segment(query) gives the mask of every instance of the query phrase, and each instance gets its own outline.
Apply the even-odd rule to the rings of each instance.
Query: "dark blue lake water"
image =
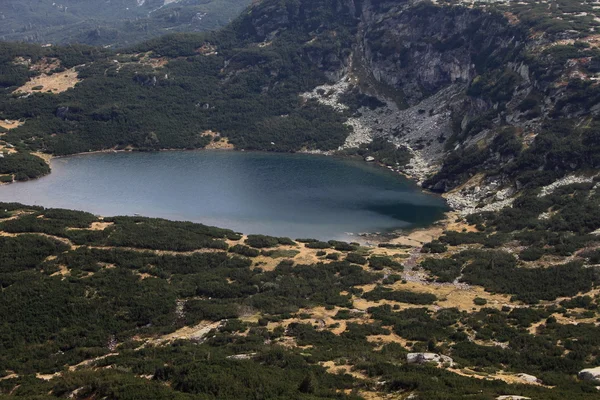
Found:
[[[447,207],[440,197],[422,192],[416,185],[392,172],[360,161],[313,155],[218,151],[148,153],[100,153],[52,160],[52,174],[39,180],[0,186],[0,201],[83,210],[106,216],[135,214],[178,220],[186,220],[229,228],[246,233],[259,233],[297,238],[302,237],[352,239],[349,233],[380,232],[431,224],[442,216]]]

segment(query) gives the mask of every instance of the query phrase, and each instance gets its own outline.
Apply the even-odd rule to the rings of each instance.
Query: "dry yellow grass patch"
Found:
[[[7,237],[14,237],[18,236],[18,234],[5,232],[4,231],[0,231],[0,236]]]
[[[374,343],[378,343],[378,344],[382,345],[390,343],[397,343],[406,348],[409,341],[396,334],[392,332],[391,334],[387,335],[373,335],[367,336],[367,341]]]
[[[285,328],[293,323],[301,323],[315,325],[317,326],[317,330],[327,330],[337,335],[342,334],[347,328],[347,323],[355,323],[359,324],[372,323],[374,320],[369,319],[367,315],[357,317],[345,320],[337,320],[333,318],[341,308],[337,307],[329,311],[324,307],[313,307],[315,308],[302,309],[298,310],[298,314],[309,314],[310,318],[302,319],[298,317],[294,318],[290,318],[277,322],[269,322],[267,328],[271,331],[280,326]],[[330,326],[337,324],[337,327],[332,327]]]
[[[365,380],[369,378],[364,374],[358,371],[352,371],[352,365],[337,365],[332,361],[328,361],[326,362],[319,362],[320,365],[327,369],[327,372],[334,374],[344,373],[352,376],[355,378]]]
[[[295,337],[284,336],[282,337],[277,339],[275,343],[278,345],[288,348],[309,348],[313,346],[298,346]]]
[[[17,152],[14,148],[10,147],[5,146],[7,145],[0,144],[0,153],[4,153],[11,154],[17,153]]]
[[[301,244],[300,243],[300,247],[293,247],[300,252],[294,257],[294,261],[300,264],[315,264],[323,261],[318,258],[316,254],[319,250],[315,249],[307,248],[305,245]]]
[[[322,260],[315,254],[320,250],[308,248],[301,244],[298,246],[278,246],[273,248],[263,249],[266,250],[294,250],[298,252],[294,257],[284,257],[276,258],[260,255],[256,257],[252,258],[254,268],[261,268],[266,271],[273,271],[279,263],[284,260],[291,260],[298,264],[315,264],[321,262],[331,262],[328,260]],[[239,242],[227,241],[231,245],[237,244]],[[239,243],[243,243],[245,238],[244,238]]]
[[[196,50],[196,52],[202,55],[208,56],[217,54],[217,47],[209,43],[205,43],[200,47]]]
[[[273,271],[282,260],[282,259],[259,255],[259,256],[252,258],[253,262],[252,267],[255,268],[260,268],[264,271]]]
[[[94,222],[90,225],[92,226],[88,229],[95,231],[100,231],[105,229],[115,224],[112,222]]]
[[[360,310],[366,310],[371,307],[377,307],[383,305],[398,306],[400,310],[411,308],[418,308],[425,307],[434,310],[442,308],[451,308],[455,307],[462,311],[466,311],[471,312],[475,310],[479,310],[483,307],[489,307],[499,309],[504,305],[510,303],[510,296],[501,294],[492,294],[487,292],[481,287],[475,286],[471,286],[466,289],[452,284],[439,284],[423,282],[412,282],[410,281],[406,283],[398,282],[391,286],[395,290],[402,290],[419,293],[427,293],[435,295],[438,299],[433,305],[417,305],[388,300],[371,301],[360,298],[353,298],[353,308]],[[372,291],[376,287],[376,283],[367,285],[355,286],[366,292]],[[483,306],[478,306],[473,303],[476,297],[487,299],[487,304]]]
[[[569,325],[588,324],[600,325],[597,321],[597,317],[588,318],[584,318],[566,317],[564,315],[556,313],[552,315],[558,323],[565,325]],[[569,310],[575,312],[584,312],[583,308],[578,310]]]
[[[2,381],[17,378],[19,377],[19,375],[13,372],[12,372],[7,375],[3,377],[0,377],[0,381]]]
[[[479,232],[474,225],[470,225],[463,221],[455,222],[459,217],[459,214],[456,212],[447,212],[446,215],[446,221],[449,221],[445,225],[445,230],[449,231],[464,232],[462,231],[469,232]]]
[[[49,73],[53,70],[60,67],[61,63],[59,59],[55,58],[45,57],[35,63],[30,65],[29,68],[31,71],[35,71],[43,73]],[[25,63],[31,62],[26,60],[25,60]]]
[[[150,66],[155,69],[161,68],[168,64],[169,60],[165,57],[156,58],[150,57],[152,56],[152,52],[149,52],[145,53],[140,53],[135,55],[140,58],[139,64],[146,65]]]
[[[462,311],[471,311],[474,309],[478,310],[483,307],[500,308],[504,305],[510,303],[510,296],[501,294],[492,294],[487,292],[481,287],[475,286],[471,286],[467,289],[450,284],[434,284],[422,282],[408,282],[405,284],[398,282],[391,286],[397,290],[406,290],[414,292],[434,294],[439,300],[432,306],[427,306],[430,308],[450,308],[455,307]],[[477,297],[487,299],[487,304],[483,306],[476,306],[473,301]]]
[[[16,128],[24,124],[24,122],[16,120],[12,120],[4,119],[5,120],[0,120],[0,127],[9,130]],[[0,133],[1,136],[3,134],[1,133]]]
[[[229,139],[225,137],[221,137],[220,139],[216,140],[214,140],[205,147],[205,149],[212,150],[230,150],[234,149],[234,145],[230,143],[229,144]]]
[[[220,133],[211,130],[207,130],[202,133],[203,136],[208,136],[211,138],[211,142],[204,149],[215,150],[213,149],[229,150],[234,149],[233,144],[229,143],[229,139],[226,137],[221,137]]]
[[[258,323],[259,319],[261,318],[261,314],[257,312],[255,313],[245,313],[238,317],[239,320],[246,323]]]
[[[33,78],[22,86],[14,91],[13,93],[20,94],[26,94],[36,92],[50,92],[55,94],[64,92],[67,90],[72,88],[81,81],[78,77],[78,73],[73,69],[69,69],[62,72],[50,75],[43,73],[38,76]],[[38,87],[42,85],[42,89],[38,90],[34,90],[32,89]]]
[[[54,378],[61,376],[61,372],[57,372],[53,374],[44,374],[36,373],[36,378],[41,380],[48,381],[52,380]]]
[[[402,310],[412,308],[418,308],[427,307],[427,306],[404,303],[399,302],[395,301],[382,299],[377,301],[371,301],[360,298],[353,298],[353,306],[355,310],[365,311],[369,308],[374,307],[379,307],[383,305],[398,306],[398,310]]]

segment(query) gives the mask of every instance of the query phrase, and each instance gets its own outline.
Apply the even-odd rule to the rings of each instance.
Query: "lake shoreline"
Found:
[[[277,154],[287,154],[281,152],[262,151],[238,149],[207,149],[203,148],[191,149],[170,148],[151,150],[146,150],[133,148],[117,149],[113,148],[58,156],[37,152],[32,154],[41,158],[50,165],[53,160],[63,159],[77,156],[98,154],[125,153],[149,153],[172,152],[212,152],[216,153],[227,152]],[[432,225],[426,226],[415,226],[387,231],[357,232],[352,232],[352,236],[358,241],[363,242],[372,242],[376,246],[380,243],[392,241],[410,236],[412,233],[431,229],[441,225],[446,226],[451,222],[448,213],[455,211],[445,202],[448,209],[441,218],[435,221]],[[415,181],[398,170],[384,165],[376,161],[366,161],[363,157],[359,156],[327,151],[299,151],[286,153],[288,154],[313,155],[327,156],[342,160],[360,161],[360,164],[373,166],[380,170],[396,175],[400,175],[405,181],[418,188],[422,193],[440,198],[444,198],[438,194],[424,189]],[[35,177],[32,181],[39,179]]]

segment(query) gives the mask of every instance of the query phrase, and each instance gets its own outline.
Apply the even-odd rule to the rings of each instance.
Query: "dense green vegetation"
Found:
[[[254,398],[257,392],[264,398],[356,398],[372,379],[387,381],[377,390],[415,392],[433,399],[463,398],[474,391],[492,395],[509,393],[553,399],[566,395],[578,399],[595,398],[593,384],[572,379],[574,373],[599,361],[600,330],[594,324],[562,325],[551,314],[573,315],[583,309],[587,316],[598,316],[599,298],[573,295],[588,290],[596,278],[578,264],[542,269],[527,269],[515,266],[515,257],[495,250],[467,250],[451,258],[462,270],[462,279],[498,292],[512,293],[526,301],[564,296],[574,297],[557,305],[540,305],[527,308],[486,308],[470,313],[456,309],[422,308],[441,300],[432,294],[404,290],[393,272],[400,264],[388,257],[370,255],[367,249],[333,241],[326,245],[357,249],[340,261],[325,260],[313,265],[297,264],[287,249],[319,242],[255,235],[245,239],[232,231],[195,224],[137,217],[99,218],[88,213],[0,203],[0,229],[15,236],[0,237],[0,348],[0,372],[16,376],[0,381],[0,392],[17,398],[46,394],[63,397],[77,391],[76,397],[105,396],[118,399],[147,398]],[[407,365],[404,360],[408,351],[433,351],[450,355],[461,366],[489,371],[502,370],[535,374],[554,389],[467,378],[427,366]],[[161,342],[154,339],[182,327],[219,322],[203,339],[184,339]],[[251,260],[261,251],[245,245],[243,241],[287,254],[273,270],[263,270]],[[311,317],[310,308],[320,306],[332,312],[346,329],[337,335]],[[332,361],[349,365],[364,378],[328,373],[319,362]],[[367,337],[393,333],[407,339],[406,347],[391,342],[379,348]],[[357,311],[353,306],[354,298],[394,303]],[[87,360],[99,370],[82,366],[70,372],[65,368]],[[34,378],[35,373],[58,373],[50,382]],[[506,349],[480,344],[487,340],[510,344]],[[290,340],[309,349],[278,345]],[[541,322],[534,337],[526,328]],[[373,290],[363,291],[361,286],[376,283]],[[485,299],[475,298],[475,304],[486,305]],[[260,314],[258,321],[246,316]],[[91,227],[102,222],[102,230]],[[69,240],[83,245],[74,248]]]
[[[255,14],[261,14],[260,5],[242,16],[227,29],[212,34],[184,34],[167,36],[147,42],[130,49],[130,55],[121,55],[79,47],[42,49],[18,44],[2,44],[6,51],[1,63],[10,75],[3,79],[5,91],[10,92],[32,74],[25,66],[13,67],[15,55],[29,57],[34,61],[42,57],[58,57],[66,68],[76,65],[81,81],[75,89],[59,94],[36,93],[26,98],[5,96],[0,99],[0,111],[6,119],[28,118],[28,123],[7,133],[5,139],[13,143],[60,155],[107,148],[131,146],[141,149],[176,148],[198,148],[210,143],[202,133],[206,130],[218,131],[237,147],[258,150],[295,151],[303,148],[329,150],[341,145],[349,131],[342,123],[347,117],[313,101],[300,102],[298,94],[326,81],[324,73],[311,62],[311,57],[336,52],[348,44],[348,33],[343,21],[328,20],[334,10],[316,3],[312,9],[289,16],[297,21],[286,34],[279,35],[267,46],[257,46],[263,39],[253,28]],[[325,38],[310,45],[309,12],[311,18],[327,21],[340,31],[335,38]],[[140,59],[139,52],[151,51],[154,58],[165,56],[173,59],[164,67],[154,67]],[[68,55],[72,52],[80,59],[69,61]]]
[[[107,4],[91,0],[63,0],[59,2],[28,0],[5,0],[2,10],[3,23],[0,32],[0,40],[63,44],[82,43],[90,45],[106,45],[121,47],[132,44],[174,31],[202,31],[213,30],[225,25],[238,15],[251,2],[246,0],[182,0],[166,5],[164,0],[114,0]]]
[[[38,157],[27,153],[15,153],[4,155],[0,160],[0,174],[13,174],[16,181],[25,181],[45,175],[51,172],[48,165],[45,161]]]

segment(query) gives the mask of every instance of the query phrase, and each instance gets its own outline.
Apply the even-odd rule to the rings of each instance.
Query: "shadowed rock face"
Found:
[[[510,26],[502,16],[464,8],[445,8],[424,4],[412,5],[408,2],[390,7],[374,6],[368,1],[363,4],[362,20],[363,32],[359,39],[364,62],[377,81],[387,84],[401,91],[407,104],[413,105],[450,84],[470,82],[487,64],[504,59],[517,49],[522,41],[522,33]]]
[[[464,7],[443,7],[419,1],[341,0],[287,2],[284,8],[278,2],[266,1],[253,7],[252,12],[240,19],[238,33],[250,40],[268,42],[291,31],[307,33],[309,38],[302,49],[305,56],[335,84],[327,89],[334,89],[340,82],[357,81],[363,91],[387,99],[387,106],[376,111],[362,110],[356,125],[364,128],[359,135],[363,143],[375,137],[386,137],[395,144],[412,149],[429,168],[421,168],[416,161],[408,174],[420,182],[440,165],[446,154],[448,139],[470,128],[471,123],[497,106],[497,100],[468,88],[483,75],[491,70],[497,69],[513,77],[517,84],[508,90],[521,101],[532,88],[528,66],[521,61],[521,51],[528,38],[524,29],[510,24],[503,15]],[[425,184],[430,188],[439,191],[446,191],[457,185],[457,180],[446,179]],[[512,124],[521,123],[512,106],[506,113]],[[457,143],[468,145],[480,139],[465,137]],[[506,160],[490,157],[490,163],[501,163]],[[377,114],[373,119],[368,114]]]

